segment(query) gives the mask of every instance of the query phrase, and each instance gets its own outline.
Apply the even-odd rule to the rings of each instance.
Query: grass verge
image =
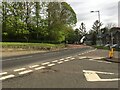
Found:
[[[66,46],[63,44],[55,44],[41,43],[27,43],[13,42],[1,42],[0,44],[2,44],[2,48],[11,48],[16,49],[20,48],[24,49],[28,49],[41,50],[49,50],[54,49],[63,48]]]

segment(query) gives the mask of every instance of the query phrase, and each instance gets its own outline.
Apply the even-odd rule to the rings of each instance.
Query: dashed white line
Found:
[[[58,62],[58,60],[53,60],[55,61],[51,61],[54,62]]]
[[[46,62],[44,63],[40,64],[42,65],[46,65],[50,63],[51,62]]]
[[[61,60],[61,61],[65,59],[63,58],[59,60]]]
[[[46,67],[43,66],[35,68],[35,70],[45,69],[44,68]]]
[[[56,62],[60,64],[64,62],[62,61],[58,62]]]
[[[70,57],[66,57],[66,59],[72,58],[72,56],[68,56]]]
[[[27,69],[25,68],[18,68],[20,69],[15,69],[14,72],[16,72],[21,71]]]
[[[25,70],[27,71],[23,71],[18,74],[20,75],[26,74],[32,72],[33,72],[33,70]]]
[[[66,62],[70,60],[64,60]]]
[[[83,59],[87,57],[79,57],[79,59]]]
[[[34,66],[29,66],[29,68],[34,68],[39,66],[41,65],[32,65]]]
[[[56,64],[50,64],[47,66],[54,66]]]
[[[8,75],[0,78],[0,80],[3,80],[14,77],[16,76],[12,74],[10,75]]]
[[[8,73],[6,72],[1,72],[0,75],[4,75]]]
[[[76,58],[72,58],[69,60],[74,60]]]

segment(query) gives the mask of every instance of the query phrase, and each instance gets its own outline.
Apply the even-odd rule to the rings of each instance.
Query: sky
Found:
[[[118,7],[118,3],[120,0],[57,0],[59,1],[65,1],[70,4],[73,9],[76,13],[77,17],[77,21],[78,21],[75,28],[79,28],[81,23],[83,23],[81,22],[85,23],[87,31],[89,31],[91,28],[93,24],[97,19],[98,21],[98,13],[90,13],[90,11],[98,11],[99,9],[100,13],[100,18],[101,16],[100,20],[103,24],[102,28],[103,27],[105,26],[109,23],[117,24],[115,25],[118,26]],[[47,1],[52,1],[52,0],[45,0]],[[20,0],[16,0],[14,1],[18,1]],[[120,21],[119,19],[119,23],[120,25]],[[53,0],[53,1],[57,1],[55,0]],[[8,0],[11,1],[13,0]],[[27,0],[29,1],[31,0]],[[44,0],[42,0],[44,1],[46,1]],[[119,8],[119,12],[120,10]],[[120,5],[119,7],[120,8]],[[120,16],[119,17],[120,19]]]
[[[67,3],[70,4],[73,9],[76,13],[77,17],[77,21],[78,21],[75,28],[79,28],[81,23],[83,23],[81,22],[85,23],[87,31],[89,31],[91,28],[93,24],[97,19],[98,21],[98,13],[90,13],[90,11],[98,11],[99,9],[100,13],[100,18],[101,16],[100,20],[103,24],[102,28],[103,27],[105,26],[109,23],[113,23],[117,25],[115,26],[118,26],[118,3],[120,0],[66,0]]]

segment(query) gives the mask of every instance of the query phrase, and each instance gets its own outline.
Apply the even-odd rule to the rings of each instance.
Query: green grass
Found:
[[[49,50],[53,48],[61,48],[65,47],[64,44],[56,44],[42,43],[27,43],[13,42],[1,42],[0,44],[2,44],[2,47],[5,48],[17,48],[30,49],[48,49]]]

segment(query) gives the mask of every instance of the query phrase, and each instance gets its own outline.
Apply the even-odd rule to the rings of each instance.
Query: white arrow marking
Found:
[[[87,81],[116,81],[120,80],[120,78],[108,79],[101,79],[98,75],[97,73],[106,74],[110,74],[110,75],[115,73],[104,72],[94,71],[87,70],[83,70],[85,77]]]

